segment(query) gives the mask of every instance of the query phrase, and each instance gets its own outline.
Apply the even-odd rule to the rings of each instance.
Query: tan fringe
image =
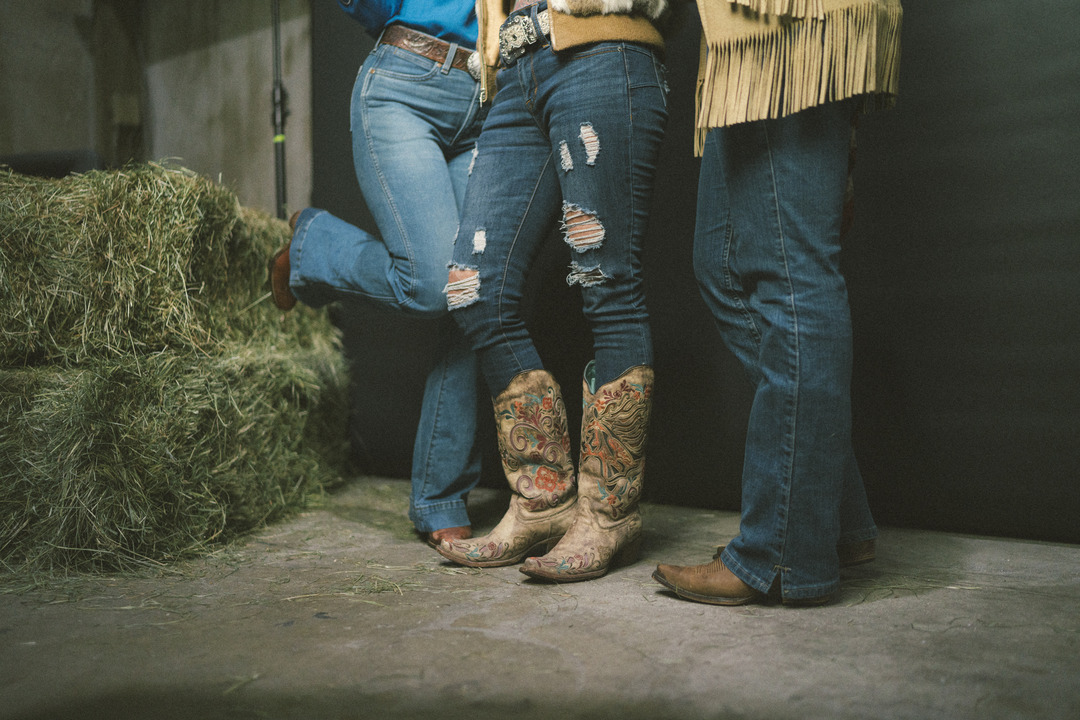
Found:
[[[744,122],[783,117],[823,103],[864,95],[864,108],[892,106],[899,88],[899,64],[902,11],[899,5],[869,2],[828,12],[824,20],[811,20],[774,22],[760,32],[737,37],[727,42],[708,46],[703,36],[697,90],[695,154],[700,156],[708,129]],[[732,0],[743,4],[799,2],[795,0]]]
[[[764,13],[795,18],[804,18],[811,17],[822,19],[825,15],[822,0],[727,0],[731,4],[743,6],[756,13]]]

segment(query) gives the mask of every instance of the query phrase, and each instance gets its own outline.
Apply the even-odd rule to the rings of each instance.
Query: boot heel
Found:
[[[618,549],[612,558],[609,568],[621,567],[635,563],[639,559],[642,542],[640,535]]]

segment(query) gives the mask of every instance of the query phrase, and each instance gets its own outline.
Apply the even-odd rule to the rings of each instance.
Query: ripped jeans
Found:
[[[498,74],[498,91],[478,142],[478,151],[469,183],[446,290],[448,306],[476,350],[492,396],[499,394],[517,374],[543,367],[520,312],[527,273],[543,243],[560,221],[571,259],[567,282],[581,288],[584,312],[593,333],[597,386],[611,381],[633,366],[652,364],[652,342],[644,296],[640,255],[646,229],[654,172],[667,118],[665,70],[653,51],[636,43],[606,42],[558,53],[539,44]]]

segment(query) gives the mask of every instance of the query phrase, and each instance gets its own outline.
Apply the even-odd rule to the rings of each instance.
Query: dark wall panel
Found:
[[[871,487],[871,503],[885,521],[926,527],[1080,542],[1080,245],[1080,44],[1077,39],[1080,6],[1070,0],[1047,0],[1019,5],[996,0],[982,3],[910,4],[905,20],[901,102],[894,111],[867,117],[860,150],[858,232],[847,252],[857,342],[856,379],[857,446]]]
[[[906,3],[901,101],[896,109],[864,117],[860,128],[856,226],[845,251],[855,326],[855,441],[875,513],[881,523],[1049,540],[1080,542],[1080,281],[1080,92],[1079,6],[1071,0],[1038,0],[1021,6],[1000,0],[976,3]],[[656,342],[657,387],[646,494],[653,501],[725,509],[737,509],[749,390],[740,369],[722,346],[694,286],[691,253],[698,162],[691,156],[691,127],[698,26],[692,16],[670,45],[671,121],[658,181],[645,267]],[[423,325],[366,310],[352,310],[343,319],[352,354],[359,358],[355,427],[380,470],[407,472],[425,360],[410,350]],[[348,99],[354,75],[372,41],[331,3],[312,2],[315,204],[372,229],[353,177],[348,134]],[[561,282],[566,258],[555,240],[534,280],[533,324],[546,361],[565,387],[568,407],[577,408],[581,369],[590,351],[576,295]]]

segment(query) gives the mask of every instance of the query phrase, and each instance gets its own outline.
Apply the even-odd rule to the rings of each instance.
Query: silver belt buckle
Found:
[[[506,21],[499,30],[500,44],[500,56],[504,65],[508,65],[523,55],[528,47],[550,34],[550,18],[549,13],[547,9],[537,12],[537,20],[541,31],[537,34],[537,28],[529,14],[521,14],[513,16]]]
[[[469,73],[475,81],[480,82],[482,75],[482,60],[479,52],[474,50],[468,57],[467,68]]]

